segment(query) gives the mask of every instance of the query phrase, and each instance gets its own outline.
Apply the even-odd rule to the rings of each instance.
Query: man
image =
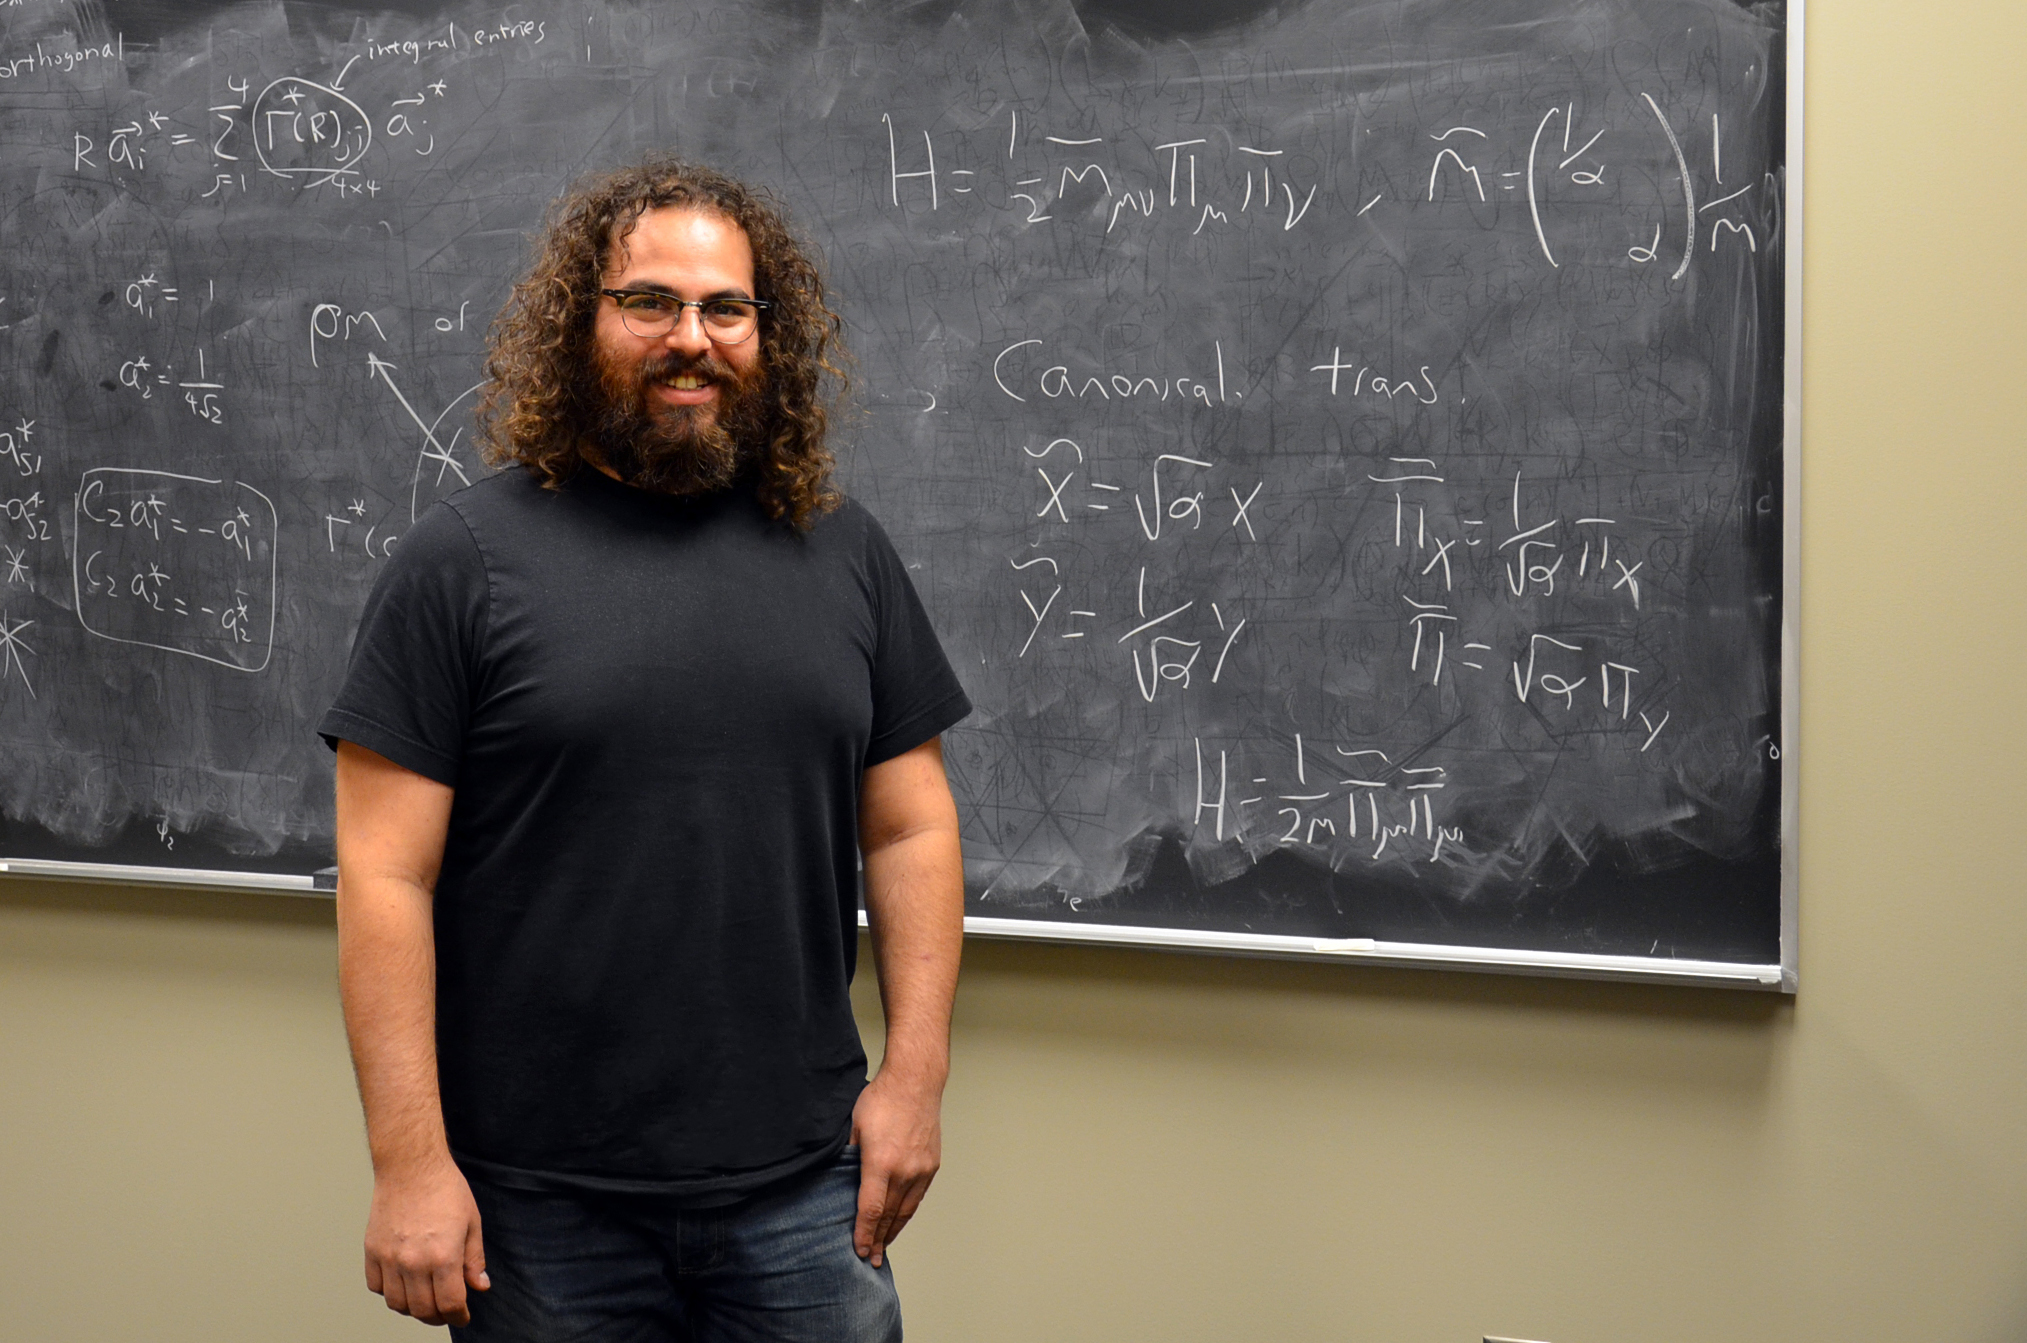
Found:
[[[957,819],[941,764],[938,735],[970,710],[895,552],[873,519],[830,487],[824,392],[837,383],[838,330],[819,277],[775,211],[738,183],[696,166],[658,158],[578,187],[554,211],[534,265],[493,328],[480,431],[499,472],[430,509],[405,536],[367,602],[345,686],[319,728],[337,749],[340,982],[376,1176],[366,1236],[366,1282],[393,1309],[475,1340],[887,1340],[901,1337],[886,1248],[912,1215],[939,1163],[939,1109],[962,925]],[[889,1034],[881,1069],[869,1084],[850,1004],[860,863]]]

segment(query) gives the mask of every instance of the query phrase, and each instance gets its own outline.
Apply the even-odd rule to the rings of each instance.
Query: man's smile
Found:
[[[666,404],[693,405],[703,404],[715,398],[717,390],[713,382],[693,372],[685,372],[666,379],[658,380],[653,384],[661,401]]]

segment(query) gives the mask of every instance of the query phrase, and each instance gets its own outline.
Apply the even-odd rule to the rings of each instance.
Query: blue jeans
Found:
[[[727,1208],[681,1211],[656,1196],[533,1192],[504,1188],[467,1173],[481,1215],[490,1291],[470,1293],[471,1325],[449,1330],[456,1343],[894,1343],[902,1338],[898,1300],[889,1268],[874,1268],[856,1255],[852,1242],[859,1178],[858,1149],[848,1147],[833,1164],[782,1189]]]

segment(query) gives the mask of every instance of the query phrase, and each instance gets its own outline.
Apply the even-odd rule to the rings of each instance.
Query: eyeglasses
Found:
[[[721,297],[702,300],[685,300],[666,293],[641,290],[601,289],[600,293],[616,301],[623,324],[634,335],[648,339],[665,338],[678,324],[686,308],[696,308],[706,337],[718,344],[739,344],[751,338],[757,330],[761,311],[771,305],[758,299]]]

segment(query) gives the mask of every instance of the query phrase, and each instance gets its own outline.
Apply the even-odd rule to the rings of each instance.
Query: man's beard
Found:
[[[763,443],[767,420],[766,377],[759,365],[743,376],[710,351],[695,357],[665,349],[626,366],[594,350],[599,400],[589,433],[598,458],[630,486],[672,495],[701,495],[726,490],[740,479]],[[688,372],[717,388],[715,403],[695,406],[659,404],[653,397],[653,387]]]

